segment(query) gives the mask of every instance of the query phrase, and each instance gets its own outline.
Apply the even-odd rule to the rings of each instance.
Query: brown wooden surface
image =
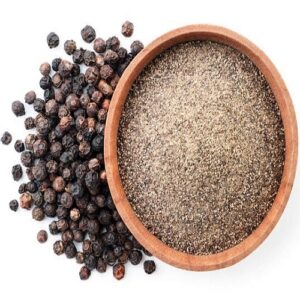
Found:
[[[137,240],[149,251],[154,255],[169,264],[181,268],[200,271],[217,269],[229,266],[239,261],[248,255],[259,246],[272,230],[278,221],[287,203],[293,183],[297,161],[297,150],[298,146],[297,135],[297,124],[293,106],[287,89],[280,75],[272,63],[263,52],[252,43],[238,34],[222,27],[207,25],[190,25],[170,32],[160,37],[149,45],[134,59],[121,78],[119,82],[110,105],[105,132],[105,145],[104,154],[109,187],[116,206],[122,218]],[[236,246],[220,253],[212,255],[202,256],[191,255],[172,249],[158,239],[147,230],[135,214],[125,194],[118,170],[117,151],[117,136],[121,112],[132,84],[142,70],[153,58],[166,49],[176,44],[192,40],[210,40],[223,43],[237,49],[248,56],[264,74],[272,89],[280,109],[285,131],[285,141],[286,147],[284,171],[279,190],[272,207],[259,227],[247,238]]]

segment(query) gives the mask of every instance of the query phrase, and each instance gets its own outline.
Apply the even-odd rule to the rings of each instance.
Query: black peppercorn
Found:
[[[93,27],[89,25],[86,25],[81,31],[81,35],[83,40],[88,43],[90,43],[95,39],[96,35],[96,33]]]
[[[41,163],[38,163],[38,164],[32,167],[32,173],[35,179],[39,181],[42,181],[46,179],[47,177],[47,171],[45,165]]]
[[[125,275],[125,268],[124,264],[120,263],[117,263],[117,264],[113,266],[113,275],[117,280],[121,280]]]
[[[17,211],[17,210],[19,206],[19,204],[17,200],[11,200],[9,203],[9,208],[13,211]]]
[[[94,52],[92,51],[86,50],[83,55],[83,60],[85,65],[87,66],[91,66],[95,65],[96,61],[96,56]]]
[[[27,193],[23,193],[20,197],[20,204],[21,208],[28,209],[30,209],[32,204],[32,197],[29,193],[25,192]]]
[[[60,255],[64,253],[65,249],[63,241],[60,240],[56,241],[53,245],[53,250],[56,255]]]
[[[90,240],[84,240],[82,245],[82,249],[83,253],[88,254],[92,253],[93,249],[92,248],[92,244]]]
[[[36,98],[36,93],[34,91],[30,91],[26,93],[24,99],[27,104],[33,104],[33,103]]]
[[[32,211],[32,217],[34,220],[41,221],[44,219],[45,215],[44,210],[40,207],[35,207]]]
[[[105,273],[107,268],[107,265],[105,261],[101,258],[99,258],[97,263],[96,270],[101,273]]]
[[[72,242],[74,240],[74,236],[72,230],[68,229],[69,230],[64,231],[61,236],[63,242]]]
[[[83,60],[84,49],[80,48],[80,49],[75,50],[72,57],[74,63],[80,64],[84,61]]]
[[[26,184],[26,188],[28,192],[33,193],[37,192],[38,188],[37,184],[33,181],[31,181]]]
[[[30,117],[27,117],[24,122],[25,128],[26,130],[33,129],[35,126],[35,122],[34,118]]]
[[[152,260],[146,260],[143,265],[144,267],[145,272],[148,274],[152,274],[156,269],[156,265],[154,261]]]
[[[44,197],[42,193],[43,192],[38,191],[33,193],[32,192],[32,197],[34,205],[38,207],[42,207],[44,204]]]
[[[14,165],[12,168],[12,175],[14,180],[17,181],[21,179],[23,174],[22,168],[21,165],[17,164],[18,165]]]
[[[133,56],[137,55],[144,47],[144,45],[139,41],[138,40],[134,41],[130,46],[130,49]]]
[[[113,36],[109,38],[106,41],[106,48],[109,49],[113,50],[114,51],[118,51],[120,45],[120,41],[119,40],[116,36]]]
[[[118,258],[118,262],[123,263],[123,264],[127,263],[129,258],[129,254],[128,251],[123,251],[123,252]]]
[[[20,140],[16,140],[14,145],[14,149],[18,152],[23,152],[25,149],[24,143]]]
[[[84,262],[86,266],[87,267],[91,270],[95,269],[97,265],[97,261],[96,257],[92,254],[90,254],[86,256]]]
[[[37,239],[39,243],[45,243],[47,241],[48,237],[48,235],[46,231],[44,230],[40,230],[37,234]]]
[[[18,193],[21,194],[25,193],[26,191],[26,183],[22,183],[19,187],[18,189]]]
[[[62,59],[60,58],[56,58],[52,60],[52,65],[51,63],[53,71],[57,72],[58,70],[59,64],[61,63]]]
[[[65,253],[67,258],[74,258],[76,256],[77,250],[74,244],[75,243],[70,242],[70,244],[69,242],[65,248]]]
[[[1,138],[1,142],[5,145],[11,144],[10,143],[12,140],[12,136],[9,132],[5,131],[2,136]]]
[[[49,47],[50,48],[54,48],[58,46],[59,44],[59,38],[57,34],[53,32],[50,32],[47,37],[47,43]]]
[[[33,107],[36,112],[43,112],[45,108],[45,101],[41,99],[37,98],[38,99],[34,100]]]
[[[73,40],[67,40],[64,44],[64,48],[65,52],[69,55],[73,54],[76,49],[76,42]]]
[[[49,75],[51,71],[51,67],[49,63],[45,62],[46,63],[42,63],[40,66],[39,70],[42,75],[45,76]]]
[[[56,206],[55,204],[51,204],[47,203],[44,207],[44,211],[46,216],[49,217],[55,217],[56,215]]]
[[[77,252],[76,255],[76,261],[78,264],[82,264],[84,261],[85,257],[83,253],[81,252]]]
[[[95,52],[99,53],[103,53],[106,49],[106,43],[102,38],[98,38],[94,40],[94,43],[93,48]]]
[[[132,22],[128,21],[126,21],[122,26],[122,34],[126,37],[128,37],[132,36],[134,30],[134,26]]]
[[[66,192],[64,192],[61,196],[60,202],[61,200],[61,205],[66,208],[71,208],[74,202],[74,200],[71,194],[70,194]]]
[[[58,231],[56,221],[52,221],[49,225],[49,230],[52,235],[58,234],[59,233],[59,229]]]
[[[58,71],[63,78],[66,78],[70,76],[73,68],[73,64],[70,62],[66,60],[62,60],[59,65],[58,67]]]
[[[73,231],[74,241],[82,243],[80,242],[83,242],[84,238],[84,235],[82,231],[80,230],[75,230]]]
[[[17,100],[17,101],[12,102],[11,108],[12,108],[13,113],[17,116],[21,116],[25,115],[25,111],[24,104],[21,102]]]
[[[142,258],[142,253],[138,250],[134,250],[130,252],[129,258],[130,262],[134,265],[138,265],[141,262]]]
[[[91,271],[85,266],[83,266],[80,270],[79,275],[81,280],[87,280],[90,276]]]

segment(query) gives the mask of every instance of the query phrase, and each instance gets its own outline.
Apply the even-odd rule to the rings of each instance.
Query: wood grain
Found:
[[[287,203],[293,184],[297,162],[298,144],[297,126],[295,114],[292,102],[287,89],[280,75],[273,64],[263,52],[247,39],[232,31],[221,27],[209,25],[191,25],[168,32],[154,41],[139,53],[126,70],[120,80],[114,94],[110,106],[105,131],[104,153],[108,183],[114,201],[119,213],[131,232],[142,245],[154,255],[167,263],[180,268],[197,271],[212,270],[227,267],[243,259],[258,247],[270,233],[278,221]],[[220,253],[211,255],[202,256],[192,255],[174,250],[162,242],[147,230],[135,214],[126,196],[119,173],[117,157],[117,137],[121,113],[129,91],[134,81],[146,65],[159,54],[173,45],[192,40],[209,40],[226,44],[240,51],[249,57],[265,76],[277,100],[281,113],[285,134],[285,143],[286,149],[284,170],[280,186],[272,207],[259,227],[242,242],[236,246]]]

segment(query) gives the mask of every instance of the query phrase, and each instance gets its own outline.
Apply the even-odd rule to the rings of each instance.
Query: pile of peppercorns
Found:
[[[131,234],[121,219],[111,197],[107,183],[103,154],[104,129],[111,98],[121,75],[134,57],[142,50],[143,44],[139,41],[134,41],[131,45],[129,53],[121,46],[118,38],[114,36],[106,40],[97,37],[93,27],[85,26],[81,32],[82,39],[88,43],[93,42],[94,51],[78,48],[74,40],[67,40],[64,44],[65,53],[72,56],[73,62],[56,58],[50,63],[43,63],[40,67],[41,75],[40,86],[44,91],[44,98],[37,98],[35,91],[29,91],[25,96],[25,103],[32,105],[38,115],[24,119],[26,130],[35,129],[34,133],[29,133],[24,140],[15,140],[14,149],[21,154],[21,163],[25,167],[29,182],[19,185],[20,201],[12,200],[8,205],[15,212],[19,205],[25,209],[32,209],[32,218],[41,222],[45,217],[54,218],[49,225],[49,233],[61,236],[54,244],[53,249],[56,255],[65,254],[67,258],[76,258],[77,263],[84,264],[79,273],[81,279],[88,279],[92,270],[96,269],[100,273],[105,272],[108,266],[113,266],[113,274],[116,279],[123,279],[125,272],[125,264],[129,261],[135,266],[141,262],[143,254],[150,255]],[[21,101],[13,101],[12,110],[16,116],[25,116],[25,107]],[[47,37],[48,46],[53,49],[59,45],[59,36],[52,32]],[[128,38],[132,35],[134,27],[132,23],[127,21],[122,25],[122,34]],[[12,167],[13,180],[19,181],[23,175],[23,168],[19,164]],[[144,263],[145,272],[151,274],[156,268],[154,261],[147,259]],[[42,243],[47,242],[47,232],[42,230],[37,233],[37,240]],[[9,144],[13,137],[6,131],[1,138],[2,144]],[[85,73],[81,73],[80,63],[87,66]]]

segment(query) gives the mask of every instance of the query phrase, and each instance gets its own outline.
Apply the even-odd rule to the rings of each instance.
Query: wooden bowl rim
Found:
[[[250,41],[238,34],[225,28],[217,26],[201,25],[191,25],[176,29],[165,34],[155,40],[141,51],[133,60],[122,76],[115,90],[110,106],[105,129],[104,154],[108,182],[113,200],[119,213],[123,220],[137,240],[149,251],[155,256],[167,263],[180,268],[197,271],[213,270],[230,266],[244,258],[257,248],[271,232],[278,221],[287,203],[293,184],[297,161],[298,138],[296,118],[292,102],[287,89],[280,75],[268,57]],[[256,65],[266,78],[275,96],[279,106],[285,132],[285,163],[281,183],[273,204],[270,210],[258,228],[239,244],[225,251],[211,255],[191,255],[176,250],[166,245],[147,230],[135,214],[126,196],[119,173],[117,153],[117,137],[121,113],[129,91],[132,84],[143,69],[151,60],[166,49],[176,44],[191,40],[210,40],[222,43],[230,46],[245,54]]]

